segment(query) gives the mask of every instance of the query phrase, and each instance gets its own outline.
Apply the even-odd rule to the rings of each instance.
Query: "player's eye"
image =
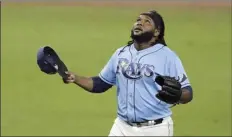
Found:
[[[145,20],[146,23],[150,23],[150,20]]]

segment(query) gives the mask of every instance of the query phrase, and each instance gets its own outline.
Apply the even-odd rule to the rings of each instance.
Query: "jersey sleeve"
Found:
[[[111,85],[115,85],[116,81],[116,72],[114,67],[115,67],[117,56],[115,55],[117,55],[116,52],[111,56],[111,57],[109,61],[107,63],[103,68],[99,74],[99,77],[105,82]]]
[[[171,77],[175,77],[181,84],[181,87],[184,88],[184,87],[191,86],[190,81],[187,75],[181,60],[180,59],[180,58],[176,56],[172,62],[170,68],[170,75]]]

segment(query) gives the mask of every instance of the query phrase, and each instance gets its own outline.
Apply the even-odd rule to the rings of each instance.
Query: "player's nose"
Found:
[[[142,26],[142,22],[140,21],[139,20],[136,24],[136,26]]]
[[[135,24],[134,28],[138,28],[142,29],[142,23],[139,22]]]
[[[140,27],[144,26],[145,22],[144,20],[141,20],[137,22],[136,25]]]

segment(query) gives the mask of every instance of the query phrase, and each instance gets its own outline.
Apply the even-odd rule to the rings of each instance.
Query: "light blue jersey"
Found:
[[[109,84],[117,86],[118,115],[118,117],[125,121],[132,122],[142,122],[146,120],[153,120],[166,117],[171,115],[170,105],[157,99],[156,96],[157,92],[162,89],[158,84],[154,82],[157,74],[174,77],[181,82],[182,88],[190,85],[189,80],[179,57],[169,48],[161,44],[157,44],[153,46],[143,50],[139,51],[136,50],[133,44],[128,46],[123,49],[123,47],[119,48],[112,56],[99,75],[102,80]]]

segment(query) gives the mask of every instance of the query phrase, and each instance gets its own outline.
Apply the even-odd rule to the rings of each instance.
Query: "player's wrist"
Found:
[[[79,80],[79,76],[76,74],[72,75],[74,76],[73,79],[74,77],[73,82],[74,84],[78,84],[79,82],[78,78]]]

